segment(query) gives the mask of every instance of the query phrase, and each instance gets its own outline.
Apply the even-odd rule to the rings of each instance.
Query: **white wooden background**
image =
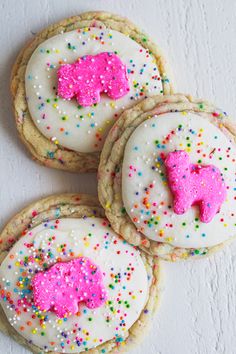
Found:
[[[36,32],[56,21],[88,10],[105,10],[127,16],[152,36],[165,52],[173,71],[176,90],[213,101],[236,118],[236,0],[83,0],[0,0],[0,228],[15,213],[32,201],[52,193],[69,192],[83,192],[96,193],[96,176],[92,174],[86,175],[75,175],[42,167],[31,161],[27,152],[18,139],[14,124],[9,91],[9,80],[11,68],[17,53],[27,40],[33,37]],[[164,276],[161,306],[154,320],[152,331],[141,345],[129,354],[236,354],[236,241],[233,246],[209,259],[172,264],[163,263]],[[0,353],[11,354],[24,354],[29,353],[7,337],[0,335]]]

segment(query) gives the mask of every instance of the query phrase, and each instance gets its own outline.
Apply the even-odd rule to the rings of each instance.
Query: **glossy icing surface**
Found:
[[[25,84],[28,106],[33,121],[42,134],[55,143],[72,150],[80,152],[87,152],[100,151],[107,133],[122,111],[145,97],[162,93],[162,84],[158,69],[154,59],[146,49],[130,38],[119,32],[114,30],[91,27],[60,34],[45,41],[35,50],[28,63],[25,78]],[[95,55],[103,52],[113,52],[118,56],[127,69],[130,90],[128,94],[116,100],[109,98],[106,94],[102,94],[100,102],[90,107],[81,107],[75,98],[68,101],[57,96],[57,69],[64,64],[71,64],[80,57],[87,55]]]
[[[32,229],[15,244],[1,265],[0,270],[1,304],[12,326],[30,342],[46,351],[52,351],[68,353],[75,353],[84,351],[102,344],[111,339],[121,343],[127,334],[128,330],[139,317],[148,299],[149,282],[144,264],[138,251],[122,240],[111,230],[106,220],[98,218],[86,218],[84,219],[61,219],[44,223]],[[63,318],[58,318],[56,314],[50,311],[41,311],[34,305],[31,282],[33,276],[39,272],[45,270],[56,263],[69,261],[82,256],[90,259],[103,271],[103,282],[107,295],[106,303],[95,309],[89,309],[83,304],[79,304],[79,310],[76,314]]]
[[[161,242],[166,242],[178,247],[194,248],[203,247],[209,247],[223,242],[236,235],[236,226],[235,222],[236,208],[236,152],[235,147],[224,133],[216,126],[211,123],[208,119],[196,114],[185,112],[174,112],[152,117],[138,126],[129,139],[126,145],[122,169],[122,189],[124,206],[131,219],[138,229],[149,239]],[[173,210],[173,197],[168,184],[164,160],[168,153],[175,150],[185,150],[188,154],[192,164],[215,165],[222,174],[226,187],[227,197],[221,206],[220,210],[208,224],[200,221],[198,206],[191,207],[183,215],[177,215]]]

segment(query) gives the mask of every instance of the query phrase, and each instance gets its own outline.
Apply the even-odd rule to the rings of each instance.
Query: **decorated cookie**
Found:
[[[149,38],[126,19],[105,12],[91,12],[64,20],[51,26],[35,36],[32,42],[25,47],[18,57],[13,70],[11,87],[14,100],[14,104],[17,127],[21,137],[35,159],[47,166],[72,171],[93,171],[97,169],[99,156],[107,133],[122,112],[149,96],[168,94],[171,90],[169,79],[166,73],[166,65],[159,48],[151,42]]]
[[[117,235],[112,229],[95,197],[83,195],[62,195],[47,198],[33,204],[14,217],[7,225],[0,235],[1,264],[0,269],[0,329],[14,338],[20,343],[35,353],[90,353],[94,354],[107,353],[115,353],[119,347],[135,343],[146,327],[156,307],[159,281],[159,266],[157,259],[140,252]]]
[[[163,96],[150,98],[123,113],[108,135],[101,157],[99,172],[99,197],[107,216],[114,230],[131,243],[142,248],[151,254],[158,255],[169,260],[183,259],[197,256],[208,255],[236,236],[236,149],[235,145],[236,127],[230,118],[225,113],[206,102],[182,95]]]

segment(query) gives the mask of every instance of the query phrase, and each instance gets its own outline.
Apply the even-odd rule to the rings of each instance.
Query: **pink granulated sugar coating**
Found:
[[[213,165],[207,165],[191,164],[189,156],[185,151],[180,150],[178,151],[170,152],[167,156],[164,162],[166,167],[168,182],[169,186],[174,198],[174,212],[177,214],[184,214],[192,205],[198,205],[200,210],[200,220],[205,223],[209,223],[219,211],[222,204],[226,198],[226,187],[221,175],[221,173],[219,169]]]
[[[87,307],[91,309],[100,307],[106,300],[106,292],[102,282],[103,282],[103,275],[97,266],[89,259],[84,257],[82,257],[66,262],[61,262],[54,265],[48,270],[40,272],[33,277],[32,282],[34,304],[42,311],[54,311],[58,317],[62,318],[71,314],[77,314],[79,307],[79,303],[83,302]]]
[[[129,89],[129,85],[126,67],[115,53],[104,52],[96,55],[89,55],[79,58],[75,63],[62,65],[57,71],[58,79],[58,95],[63,98],[68,100],[75,96],[78,102],[82,106],[90,106],[96,103],[100,102],[100,94],[103,92],[113,99],[119,99],[128,93]]]

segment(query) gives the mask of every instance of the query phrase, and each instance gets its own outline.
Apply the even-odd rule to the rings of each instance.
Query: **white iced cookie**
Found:
[[[90,217],[83,219],[60,219],[42,223],[28,231],[23,237],[16,242],[2,263],[0,269],[1,304],[10,323],[20,335],[27,339],[29,343],[45,351],[54,351],[64,353],[80,353],[115,339],[118,344],[124,341],[130,328],[139,317],[148,300],[150,285],[153,279],[147,276],[145,266],[139,252],[121,239],[115,234],[104,219]],[[95,309],[89,309],[83,303],[79,303],[79,312],[64,318],[59,318],[53,311],[40,311],[34,304],[31,283],[32,279],[37,272],[42,271],[59,262],[65,262],[80,256],[87,257],[97,265],[103,274],[103,283],[107,296],[107,302]],[[105,349],[100,353],[106,353]]]
[[[194,113],[182,112],[180,113],[167,113],[152,118],[144,122],[133,132],[126,145],[122,170],[122,193],[125,209],[136,226],[146,237],[154,241],[165,242],[177,247],[197,248],[202,247],[210,247],[224,242],[236,234],[236,229],[234,217],[236,210],[235,204],[236,190],[235,173],[236,149],[223,132],[209,121]],[[166,173],[165,158],[170,152],[183,150],[188,153],[191,163],[205,165],[215,165],[221,172],[227,188],[227,196],[220,209],[209,223],[200,222],[198,205],[191,207],[182,215],[176,214],[173,209],[173,197]],[[180,188],[182,188],[180,179],[182,175],[180,170],[179,180]],[[187,184],[189,179],[185,178],[182,183]],[[176,162],[176,169],[180,168]]]
[[[166,62],[158,46],[153,43],[148,36],[126,19],[115,15],[103,12],[90,12],[69,18],[50,26],[35,36],[33,40],[19,55],[13,69],[11,87],[13,96],[17,128],[22,139],[36,160],[47,166],[72,171],[93,171],[97,169],[100,154],[106,135],[121,113],[147,96],[167,94],[171,93],[171,86],[166,71]],[[78,61],[83,62],[85,57],[92,62],[96,60],[90,72],[92,77],[87,78],[80,66],[78,74],[63,77],[66,81],[73,76],[74,82],[68,82],[68,87],[72,90],[76,81],[76,90],[80,91],[80,101],[77,97],[78,91],[74,92],[74,96],[62,94],[59,85],[62,76],[58,77],[58,72],[66,65],[75,66]],[[102,53],[111,54],[117,57],[116,65],[104,65],[106,73],[110,72],[109,81],[107,76],[100,72],[101,67],[98,63],[98,57],[102,58]],[[117,74],[122,72],[127,78],[128,82],[120,81]],[[85,96],[92,91],[99,100],[92,96],[89,103]],[[100,85],[100,93],[97,92],[95,82]],[[111,88],[116,86],[116,94],[111,93]]]
[[[149,98],[124,113],[117,122],[108,136],[102,152],[99,170],[99,198],[114,229],[128,241],[145,249],[152,254],[158,255],[168,260],[185,259],[190,257],[209,254],[236,236],[236,226],[235,222],[236,208],[236,149],[235,142],[236,130],[235,123],[223,112],[206,102],[179,94],[170,96]]]
[[[86,28],[56,35],[42,43],[34,52],[27,66],[25,77],[26,95],[30,114],[39,131],[49,139],[66,148],[79,152],[87,153],[101,150],[106,134],[122,111],[147,96],[158,94],[162,94],[163,90],[161,79],[157,66],[152,56],[139,44],[120,32],[108,29],[90,28]],[[99,103],[88,107],[79,106],[75,98],[68,100],[60,98],[57,94],[57,70],[61,65],[75,62],[80,57],[99,54],[103,52],[115,52],[127,68],[130,90],[124,97],[114,100],[103,94]]]

